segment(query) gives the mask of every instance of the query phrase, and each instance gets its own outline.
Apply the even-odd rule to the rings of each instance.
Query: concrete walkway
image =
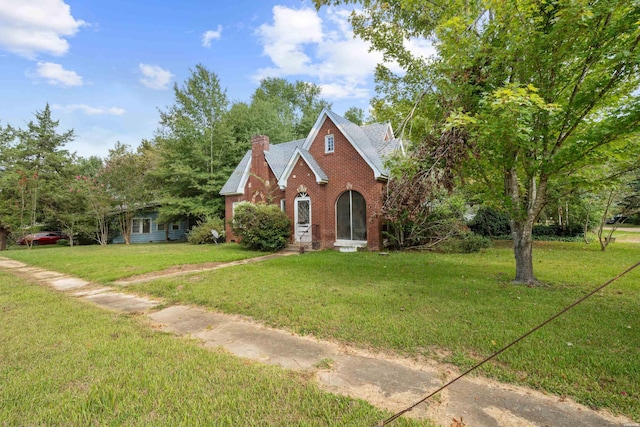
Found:
[[[376,406],[395,412],[413,404],[457,374],[455,367],[433,363],[419,364],[413,360],[371,353],[270,328],[242,317],[210,312],[199,308],[184,306],[172,306],[157,310],[161,302],[123,292],[116,288],[101,286],[56,272],[31,267],[19,262],[0,257],[0,269],[37,281],[74,297],[86,300],[106,309],[143,315],[150,319],[151,326],[182,336],[188,336],[201,340],[206,347],[222,347],[233,354],[264,363],[279,365],[286,369],[303,370],[313,373],[320,387],[332,392],[366,400]],[[454,425],[470,427],[495,426],[541,427],[546,426],[609,426],[640,427],[640,424],[623,417],[614,417],[604,411],[595,411],[566,399],[512,385],[504,384],[478,377],[462,379],[427,402],[404,416],[428,418],[445,427]],[[453,418],[465,424],[453,424]]]

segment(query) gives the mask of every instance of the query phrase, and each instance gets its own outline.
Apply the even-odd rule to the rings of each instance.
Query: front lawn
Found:
[[[497,247],[475,254],[394,253],[384,256],[373,253],[341,253],[329,251],[272,259],[268,261],[134,285],[129,290],[165,298],[169,303],[194,304],[229,313],[247,315],[276,327],[377,350],[433,358],[466,367],[489,355],[639,260],[640,248],[637,244],[615,242],[603,253],[597,244],[542,242],[535,243],[534,258],[536,273],[544,286],[528,287],[510,284],[514,271],[513,254],[509,242],[500,242]],[[640,420],[640,273],[638,269],[509,350],[483,369],[484,375],[533,387],[560,395],[574,396],[579,402],[595,408],[607,408]],[[61,266],[47,267],[87,278],[96,273],[83,253],[86,248],[78,248],[75,262],[67,257]],[[146,258],[123,251],[109,260],[104,268],[118,271],[120,263],[143,264]],[[31,251],[31,259],[20,258],[33,265],[42,265],[38,257],[42,250]],[[4,254],[14,258],[28,251],[9,251]],[[122,272],[110,274],[110,280],[117,279]],[[188,252],[194,247],[177,245]]]
[[[88,280],[106,283],[131,276],[161,270],[179,265],[215,262],[229,262],[264,255],[258,252],[245,250],[234,244],[206,245],[194,245],[186,243],[162,243],[160,244],[135,244],[129,245],[117,244],[102,246],[97,245],[68,247],[64,246],[41,246],[30,249],[14,246],[10,251],[0,252],[0,256],[6,256],[39,267],[67,273]]]
[[[254,264],[185,277],[165,279],[133,286],[134,291],[163,297],[174,303],[194,304],[225,312],[251,316],[272,326],[378,350],[425,356],[468,367],[505,345],[637,261],[640,252],[635,244],[615,244],[602,254],[595,245],[541,242],[536,244],[535,263],[538,278],[545,282],[544,287],[513,286],[513,254],[508,246],[468,255],[449,255],[426,253],[393,253],[385,257],[374,253],[341,253],[330,251],[276,259]],[[568,395],[591,407],[603,407],[640,419],[640,274],[639,269],[506,352],[484,370],[484,374],[503,380],[523,384],[560,395]]]
[[[240,359],[222,351],[202,348],[197,342],[153,331],[139,318],[111,313],[41,286],[28,283],[9,274],[0,273],[0,376],[0,426],[85,426],[89,425],[166,426],[190,425],[251,426],[353,426],[372,425],[390,415],[364,402],[322,392],[305,375]],[[425,426],[429,424],[400,418],[397,422],[400,426]]]

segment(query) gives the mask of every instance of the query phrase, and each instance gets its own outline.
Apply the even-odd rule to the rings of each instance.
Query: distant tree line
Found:
[[[301,81],[291,82],[278,78],[267,78],[262,81],[248,102],[230,101],[216,74],[199,63],[182,84],[174,84],[174,104],[160,112],[159,128],[151,138],[143,140],[136,149],[116,141],[105,158],[81,158],[64,147],[75,138],[74,130],[58,131],[59,122],[53,119],[48,104],[22,129],[0,123],[0,250],[5,249],[8,242],[36,231],[46,229],[62,231],[70,237],[70,244],[75,244],[80,237],[105,245],[116,229],[122,234],[126,243],[130,242],[132,220],[138,211],[152,204],[159,206],[159,223],[187,221],[192,225],[209,218],[224,216],[224,200],[218,193],[235,166],[250,147],[251,136],[258,134],[268,134],[273,144],[306,137],[322,109],[331,105],[321,97],[321,89],[316,85]],[[352,120],[362,122],[363,111],[353,107],[348,113]]]

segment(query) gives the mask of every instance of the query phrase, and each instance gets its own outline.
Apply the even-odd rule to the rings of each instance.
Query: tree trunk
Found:
[[[7,249],[7,239],[9,232],[9,228],[4,226],[0,226],[0,251],[3,251]]]
[[[537,284],[538,282],[534,275],[533,264],[533,251],[532,230],[528,227],[522,226],[512,230],[514,254],[516,265],[516,274],[514,282],[529,285]]]
[[[513,283],[531,285],[539,283],[534,274],[533,265],[533,244],[532,235],[533,225],[542,209],[545,195],[547,182],[546,178],[541,177],[538,184],[534,176],[529,177],[526,183],[526,195],[522,196],[516,168],[515,167],[505,171],[505,195],[511,200],[511,215],[510,224],[513,241],[514,255],[516,263],[516,275]]]

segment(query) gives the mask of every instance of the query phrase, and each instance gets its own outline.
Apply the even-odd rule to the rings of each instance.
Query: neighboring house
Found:
[[[312,243],[315,248],[362,247],[377,251],[381,246],[382,223],[379,213],[382,201],[382,196],[389,173],[384,164],[384,157],[398,150],[404,150],[401,141],[394,137],[390,124],[379,124],[359,126],[324,108],[306,139],[271,145],[267,136],[257,136],[252,139],[252,147],[240,162],[220,192],[225,198],[226,233],[227,241],[235,241],[230,224],[236,204],[243,202],[263,202],[279,205],[292,220],[292,243]]]
[[[186,240],[187,222],[185,221],[178,223],[165,224],[157,222],[158,212],[156,208],[141,210],[133,220],[131,238],[130,243],[140,243],[162,242],[171,241],[182,241]],[[114,243],[124,243],[124,238],[119,231],[112,241]]]

